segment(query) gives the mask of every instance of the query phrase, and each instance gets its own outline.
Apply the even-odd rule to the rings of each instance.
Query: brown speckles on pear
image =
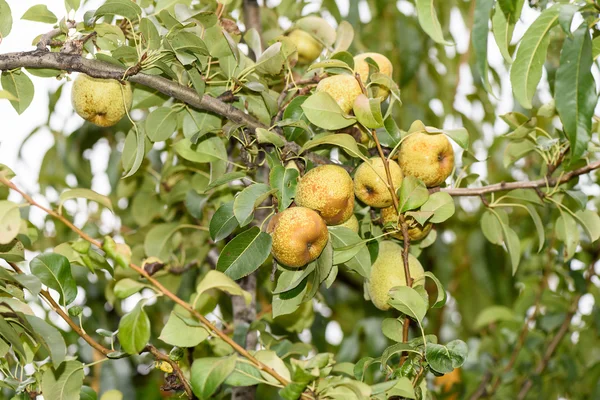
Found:
[[[355,194],[358,199],[367,205],[378,208],[388,207],[392,205],[393,201],[392,196],[387,186],[387,177],[385,167],[382,160],[378,157],[374,157],[363,163],[357,168],[354,178],[354,184]],[[388,164],[392,179],[394,190],[397,190],[401,185],[403,176],[400,167],[395,161],[389,160]]]
[[[106,127],[114,125],[122,119],[126,114],[126,109],[130,109],[132,104],[132,91],[129,82],[122,83],[113,79],[96,79],[82,73],[74,80],[71,96],[72,104],[77,114],[86,120],[99,126]]]
[[[354,207],[354,194],[353,181],[349,174],[341,167],[333,165],[323,165],[312,169],[299,180],[296,191],[295,203],[299,205],[310,208],[318,212],[328,225],[337,225],[343,223],[352,216]]]
[[[416,132],[407,137],[402,143],[399,154],[399,162],[404,175],[408,175],[413,176],[423,181],[427,187],[433,187],[441,185],[452,172],[454,165],[454,153],[450,142],[444,134],[430,134],[423,132]]]
[[[291,207],[272,218],[267,227],[267,232],[271,234],[273,240],[272,249],[273,256],[283,265],[294,268],[299,268],[318,258],[327,243],[329,235],[325,221],[314,211],[305,207]]]

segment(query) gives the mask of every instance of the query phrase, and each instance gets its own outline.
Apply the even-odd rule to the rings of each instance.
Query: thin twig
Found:
[[[40,40],[37,44],[37,49],[41,51],[48,51],[47,47],[51,45],[51,43],[55,37],[63,33],[63,32],[59,27],[48,32],[41,36]],[[74,21],[67,21],[67,29],[75,28],[76,24]]]
[[[182,384],[187,395],[189,399],[193,398],[193,393],[191,387],[189,383],[185,378],[185,376],[178,363],[172,360],[168,355],[161,352],[154,346],[150,344],[145,346],[144,350],[149,352],[153,355],[155,359],[159,360],[164,361],[170,364],[174,372],[178,377]]]

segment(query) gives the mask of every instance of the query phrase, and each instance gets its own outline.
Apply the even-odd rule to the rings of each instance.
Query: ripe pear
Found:
[[[383,161],[378,157],[374,157],[363,163],[356,169],[354,177],[354,188],[356,197],[364,203],[370,206],[378,208],[390,207],[393,203],[392,196],[387,186],[387,177]],[[402,183],[403,175],[400,167],[394,160],[389,160],[388,163],[391,175],[394,190],[398,189]]]
[[[321,80],[316,87],[316,92],[326,92],[336,101],[344,113],[349,113],[353,108],[354,103],[356,99],[362,92],[360,85],[354,76],[346,74],[341,74],[328,77]]]
[[[305,174],[298,182],[296,190],[295,201],[297,205],[310,208],[318,212],[327,225],[337,225],[342,223],[349,219],[353,214],[354,202],[354,194],[353,181],[347,171],[341,167],[334,165],[323,165],[312,169]]]
[[[347,228],[351,230],[356,233],[360,232],[359,231],[359,222],[356,216],[353,214],[348,220],[341,224],[339,226]]]
[[[409,135],[401,144],[399,155],[399,163],[405,176],[406,175],[413,176],[423,181],[427,187],[436,187],[443,183],[452,172],[454,165],[454,154],[451,143],[444,134],[428,134],[424,132],[417,132]]]
[[[325,222],[317,212],[305,207],[291,207],[273,217],[269,222],[267,228],[267,232],[271,234],[273,240],[271,252],[278,262],[288,267],[295,268],[301,267],[318,258],[328,241],[329,235]]]
[[[420,224],[411,216],[405,216],[405,221],[408,226],[408,236],[411,241],[415,241],[420,240],[427,236],[431,230],[433,225],[427,221],[424,226]],[[381,209],[381,219],[384,226],[391,223],[397,225],[399,216],[394,207],[393,206]],[[400,240],[404,239],[401,231],[391,235],[391,236]],[[398,228],[401,228],[398,223]]]
[[[132,103],[132,90],[129,82],[122,83],[113,79],[99,79],[80,73],[73,83],[71,96],[72,104],[77,114],[86,120],[102,127],[108,127],[114,125],[122,119],[126,114],[126,110],[130,110]]]
[[[303,65],[310,64],[319,57],[323,49],[323,45],[309,33],[300,29],[296,29],[289,33],[287,37],[293,42],[297,49],[298,57],[298,64]]]
[[[379,72],[392,78],[393,66],[390,60],[380,53],[369,52],[360,54],[354,57],[354,71],[359,74],[363,83],[366,84],[369,76],[369,65],[366,59],[370,58],[376,62],[379,68]],[[389,93],[388,89],[379,85],[372,86],[374,97],[384,99],[388,97]]]
[[[390,308],[388,301],[390,298],[389,292],[391,288],[398,286],[406,286],[407,284],[403,263],[402,252],[402,247],[394,242],[390,241],[382,241],[379,245],[379,251],[377,259],[372,265],[369,279],[367,285],[367,289],[372,302],[378,308],[382,310],[387,310]],[[424,278],[424,270],[418,259],[409,253],[409,271],[413,280],[413,285]]]

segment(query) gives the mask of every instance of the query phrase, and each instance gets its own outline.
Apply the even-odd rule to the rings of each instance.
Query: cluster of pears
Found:
[[[80,73],[73,83],[71,95],[72,105],[79,116],[88,121],[102,127],[106,127],[113,126],[123,118],[131,107],[132,103],[132,90],[129,82],[122,82],[112,79],[104,79],[94,78],[82,73]]]

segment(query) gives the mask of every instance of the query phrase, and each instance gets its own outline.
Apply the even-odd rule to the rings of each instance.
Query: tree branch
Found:
[[[551,187],[565,183],[576,177],[583,175],[600,168],[600,161],[596,161],[585,166],[566,173],[558,177],[546,179],[541,179],[532,181],[516,182],[503,182],[477,188],[435,188],[430,190],[431,192],[435,192],[439,191],[444,192],[456,197],[465,196],[479,196],[490,193],[502,191],[508,191],[516,189],[535,189],[548,186]]]
[[[95,78],[123,80],[127,73],[126,68],[96,60],[87,59],[79,55],[56,52],[51,52],[44,50],[35,50],[33,51],[0,54],[0,70],[5,71],[23,67],[28,68],[41,69],[39,68],[62,70],[70,72],[81,72]],[[201,96],[193,89],[157,75],[149,75],[142,72],[128,78],[132,82],[154,89],[168,96],[181,101],[195,108],[212,112],[226,118],[235,123],[243,125],[253,132],[258,128],[269,128],[250,115],[241,110],[208,95]],[[329,158],[307,151],[304,156],[315,164],[331,164]],[[300,155],[301,146],[294,142],[287,142],[280,132],[276,132],[286,143],[285,148]]]

